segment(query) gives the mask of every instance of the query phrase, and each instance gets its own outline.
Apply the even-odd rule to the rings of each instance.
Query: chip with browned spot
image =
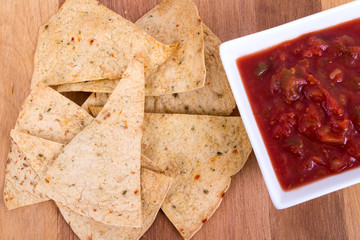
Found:
[[[95,120],[88,125],[65,146],[64,150],[49,168],[43,181],[38,184],[36,189],[45,194],[58,203],[67,207],[77,213],[103,223],[115,226],[141,227],[142,220],[141,207],[141,194],[133,194],[136,190],[140,191],[140,166],[142,127],[144,115],[144,100],[145,96],[144,85],[144,66],[142,62],[134,58],[125,72],[124,76]],[[125,189],[129,193],[124,195],[119,194]]]
[[[231,177],[239,171],[245,163],[252,149],[240,117],[227,117],[173,114],[145,114],[144,125],[144,133],[142,143],[142,153],[155,161],[164,170],[172,160],[179,168],[179,172],[162,206],[163,211],[179,231],[185,239],[190,239],[212,215],[220,204],[230,184]]]
[[[39,31],[38,43],[35,55],[34,63],[35,67],[32,82],[32,88],[39,82],[43,82],[49,85],[55,85],[105,79],[119,79],[123,74],[134,55],[142,57],[146,69],[153,69],[160,65],[170,57],[176,48],[176,44],[172,45],[166,45],[157,41],[151,36],[131,22],[122,17],[104,6],[95,0],[67,0],[61,8],[61,10],[50,19]],[[149,90],[158,92],[157,87]],[[166,85],[166,78],[161,82]]]

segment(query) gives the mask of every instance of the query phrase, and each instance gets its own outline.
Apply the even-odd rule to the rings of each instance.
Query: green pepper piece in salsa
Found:
[[[261,75],[268,69],[268,65],[264,62],[260,62],[255,70],[255,75],[259,77]]]

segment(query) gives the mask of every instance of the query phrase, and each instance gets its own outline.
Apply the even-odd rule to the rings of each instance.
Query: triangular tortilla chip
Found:
[[[67,0],[61,8],[59,12],[55,15],[44,25],[40,28],[37,49],[35,55],[35,68],[32,85],[33,86],[39,82],[44,82],[48,85],[54,85],[92,80],[107,79],[117,79],[121,77],[132,57],[137,54],[144,58],[144,64],[146,69],[151,69],[160,65],[173,53],[176,46],[168,46],[156,41],[156,40],[132,23],[104,6],[95,0]]]
[[[15,187],[13,183],[12,183],[6,179],[5,178],[4,189],[4,198],[5,206],[6,206],[8,210],[10,210],[29,205],[38,203],[43,201],[43,200],[28,192],[23,190],[19,190]]]
[[[202,26],[202,22],[199,16],[197,8],[194,2],[190,0],[163,0],[162,2],[139,19],[135,24],[159,41],[168,44],[178,43],[179,45],[174,54],[170,57],[159,67],[146,72],[146,96],[156,96],[160,95],[193,90],[204,86],[206,72],[204,56],[204,39]],[[166,78],[166,84],[163,83]]]
[[[155,161],[160,167],[165,168],[169,161],[174,161],[180,167],[180,175],[175,180],[161,208],[185,239],[190,239],[213,214],[221,202],[224,194],[230,183],[231,177],[239,171],[245,163],[251,151],[251,146],[244,127],[240,117],[226,117],[191,115],[165,114],[145,114],[144,125],[144,133],[142,141],[142,153]]]
[[[192,91],[180,93],[170,94],[154,97],[146,97],[145,104],[145,112],[158,113],[183,113],[190,114],[213,115],[230,115],[235,107],[236,106],[235,101],[224,70],[221,61],[219,53],[219,47],[221,42],[209,28],[203,25],[204,32],[205,48],[206,79],[204,87]]]
[[[167,44],[180,44],[173,54],[168,58],[165,63],[145,73],[146,78],[146,82],[145,86],[146,96],[155,96],[193,90],[204,86],[206,72],[204,56],[204,39],[202,26],[196,5],[190,0],[165,0],[154,8],[137,21],[136,25],[158,40]],[[90,81],[83,83],[67,84],[57,86],[57,90],[61,92],[70,91],[104,92],[108,94],[115,85],[111,80],[104,80],[100,82]]]
[[[140,165],[142,126],[144,114],[144,68],[141,62],[133,60],[126,71],[122,80],[112,94],[102,110],[95,120],[86,127],[65,147],[63,152],[49,169],[44,180],[38,184],[37,189],[59,203],[82,215],[86,216],[103,223],[116,226],[122,226],[141,227]]]
[[[134,240],[138,239],[150,228],[171,185],[173,179],[164,175],[143,168],[141,171],[142,211],[142,216],[143,222],[141,228],[121,227],[116,227],[103,224],[90,219],[74,212],[64,206],[58,205],[60,210],[64,217],[78,237],[82,240],[94,239],[99,240],[119,239],[124,240]]]
[[[31,92],[23,104],[16,123],[15,130],[24,132],[49,140],[61,143],[67,143],[88,124],[93,120],[92,116],[76,104],[51,88],[43,84],[38,84]]]
[[[40,179],[34,170],[27,161],[27,157],[21,152],[17,144],[13,140],[11,143],[11,149],[8,155],[8,159],[6,167],[5,179],[13,184],[11,185],[20,192],[22,191],[27,192],[33,195],[32,199],[38,198],[38,202],[49,200],[46,195],[43,194],[36,191],[35,188],[38,183]],[[28,204],[27,202],[23,201],[23,204]],[[30,199],[30,204],[34,201]]]

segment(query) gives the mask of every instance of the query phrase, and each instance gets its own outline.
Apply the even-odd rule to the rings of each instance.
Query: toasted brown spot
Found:
[[[135,190],[134,192],[135,196],[139,191],[140,190]]]
[[[103,118],[103,120],[105,120],[111,116],[112,115],[108,112]]]

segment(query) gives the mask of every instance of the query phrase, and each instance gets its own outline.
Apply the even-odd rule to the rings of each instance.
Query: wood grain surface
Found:
[[[285,210],[276,210],[271,202],[254,154],[251,155],[247,163],[240,173],[235,176],[222,204],[212,217],[196,235],[193,239],[337,239],[360,239],[360,184]],[[33,70],[33,56],[36,45],[39,26],[44,23],[56,12],[63,2],[62,0],[0,0],[0,119],[0,191],[2,195],[5,166],[10,141],[9,132],[13,128],[21,105],[28,94]],[[195,0],[203,21],[224,41],[269,28],[348,2],[347,0]],[[0,199],[0,240],[65,240],[77,238],[52,202],[38,204],[10,211],[6,210],[2,196]],[[131,21],[135,21],[159,2],[158,0],[100,0],[103,4]],[[153,225],[143,238],[149,240],[182,239],[170,222],[163,213],[159,214]]]

